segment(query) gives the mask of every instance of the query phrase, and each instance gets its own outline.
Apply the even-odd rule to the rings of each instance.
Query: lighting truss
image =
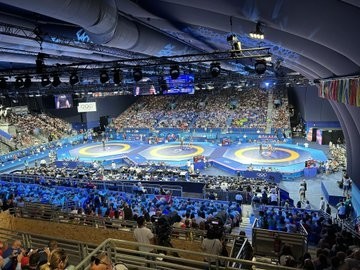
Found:
[[[260,59],[271,56],[270,48],[266,47],[258,47],[254,48],[242,49],[240,53],[233,55],[234,50],[226,51],[220,51],[209,53],[192,54],[161,57],[152,57],[129,59],[115,60],[117,61],[99,62],[95,61],[89,62],[82,62],[58,66],[46,66],[46,72],[52,73],[50,72],[61,71],[66,72],[71,69],[80,70],[113,68],[114,66],[125,67],[132,67],[136,66],[147,67],[151,67],[173,65],[174,63],[181,64],[201,63],[217,61],[225,61],[249,58]],[[32,69],[18,70],[12,69],[11,72],[13,75],[26,73],[29,74],[33,74],[36,72]],[[7,74],[0,73],[0,75],[6,76]]]

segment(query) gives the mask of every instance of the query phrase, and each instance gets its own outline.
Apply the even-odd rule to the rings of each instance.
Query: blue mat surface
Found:
[[[130,141],[108,141],[104,147],[102,143],[96,142],[76,146],[70,149],[63,149],[58,152],[59,159],[73,159],[77,158],[81,161],[91,162],[94,160],[107,160],[118,159],[126,157],[138,164],[149,161],[158,162],[164,162],[173,166],[184,166],[188,160],[193,160],[193,157],[201,155],[207,157],[212,163],[220,168],[231,171],[240,170],[245,170],[251,165],[255,171],[270,167],[275,171],[287,173],[301,172],[304,168],[305,161],[312,159],[319,161],[326,161],[328,157],[320,150],[314,149],[292,144],[278,144],[271,146],[255,144],[239,144],[227,146],[221,146],[206,142],[196,142],[192,144],[181,144],[177,142],[164,144],[152,145]]]

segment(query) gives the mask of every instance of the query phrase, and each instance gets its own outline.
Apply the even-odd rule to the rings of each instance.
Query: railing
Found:
[[[126,266],[130,269],[152,269],[175,270],[186,270],[209,269],[227,269],[231,270],[240,269],[227,266],[234,263],[243,265],[252,266],[263,269],[294,269],[287,267],[257,262],[213,255],[199,252],[152,245],[141,244],[136,242],[132,242],[114,239],[107,239],[94,250],[83,260],[79,264],[75,266],[75,270],[86,270],[90,268],[91,262],[91,257],[96,255],[102,252],[106,252],[115,265],[122,264]],[[136,250],[140,247],[147,247],[153,250],[151,252],[143,252]],[[215,261],[214,265],[204,261],[211,259]],[[193,257],[197,257],[199,259],[190,259]]]
[[[71,178],[58,178],[46,176],[32,175],[5,174],[0,174],[0,179],[3,181],[18,183],[39,184],[39,180],[40,178],[55,185],[60,186],[65,185],[66,188],[68,186],[82,188],[88,187],[90,181],[89,179]],[[105,190],[105,189],[113,191],[130,193],[134,193],[133,186],[134,188],[135,181],[128,181],[124,180],[120,181],[102,181],[96,180],[91,182],[92,185],[95,185],[98,190]],[[164,182],[164,185],[154,184],[142,182],[142,186],[147,190],[146,193],[149,194],[155,194],[155,189],[160,190],[161,187],[166,190],[171,192],[173,196],[182,197],[183,191],[183,186],[171,185],[171,186]]]
[[[297,233],[291,233],[280,231],[263,229],[257,227],[258,220],[256,219],[253,225],[252,230],[252,239],[254,254],[278,259],[281,248],[284,244],[291,246],[294,258],[298,261],[308,249],[308,234],[303,226],[300,223],[300,231]]]
[[[63,248],[69,256],[69,263],[75,265],[82,261],[92,250],[96,249],[96,245],[72,240],[68,240],[45,236],[41,235],[25,233],[26,232],[18,232],[4,229],[0,227],[0,238],[3,242],[7,242],[10,246],[14,240],[21,240],[23,246],[29,248],[37,249],[47,247],[50,240],[57,240],[59,248]]]
[[[50,204],[32,203],[25,203],[24,207],[17,207],[10,211],[17,217],[33,219],[57,223],[69,224],[90,227],[106,229],[123,230],[131,233],[137,227],[137,223],[133,220],[115,219],[88,215],[74,214],[60,211],[60,208]],[[193,228],[178,228],[172,227],[172,238],[181,239],[185,239],[191,241],[198,241],[203,239],[206,235],[206,230],[202,230]],[[230,234],[224,234],[224,240],[230,243],[238,236]],[[154,231],[153,224],[149,223],[148,222],[147,227]]]

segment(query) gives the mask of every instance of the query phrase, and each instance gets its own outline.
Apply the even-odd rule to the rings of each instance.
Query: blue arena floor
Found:
[[[164,162],[172,166],[184,166],[188,160],[192,160],[194,156],[202,155],[208,158],[210,162],[219,164],[231,170],[246,170],[251,165],[256,170],[270,167],[274,170],[281,172],[288,173],[298,172],[303,170],[305,161],[311,159],[319,161],[326,161],[327,157],[323,151],[317,149],[309,148],[293,144],[276,144],[271,147],[257,144],[238,144],[227,146],[221,146],[206,142],[198,142],[191,144],[184,143],[183,146],[176,142],[164,144],[152,145],[131,141],[109,141],[104,145],[100,142],[94,142],[76,146],[70,149],[63,149],[58,152],[58,159],[78,159],[85,162],[91,162],[95,160],[105,161],[114,160],[120,160],[126,157],[135,163],[140,164],[148,162]]]

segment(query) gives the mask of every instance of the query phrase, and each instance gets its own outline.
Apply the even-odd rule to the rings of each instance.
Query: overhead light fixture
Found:
[[[114,84],[118,85],[121,84],[123,78],[121,70],[117,69],[114,70],[113,78]]]
[[[23,88],[24,86],[24,81],[22,77],[16,77],[15,82],[15,87],[18,88]]]
[[[29,88],[30,87],[32,83],[31,78],[33,78],[28,75],[26,75],[25,78],[24,82],[24,86],[25,88]]]
[[[175,80],[176,79],[179,77],[180,73],[180,69],[178,65],[172,65],[170,68],[170,77]]]
[[[137,82],[141,80],[143,76],[142,72],[141,67],[137,66],[133,68],[133,77],[136,82]]]
[[[76,72],[72,72],[74,73],[71,73],[69,80],[70,85],[73,86],[79,83],[79,78]]]
[[[231,56],[234,57],[238,56],[242,54],[241,49],[242,51],[242,47],[241,42],[240,42],[235,34],[232,34],[227,37],[227,41],[231,47],[232,53],[231,51]]]
[[[60,78],[58,74],[54,74],[53,76],[53,80],[52,85],[55,87],[59,86],[61,83],[61,82]]]
[[[48,75],[43,75],[41,78],[41,85],[44,87],[48,86],[52,83],[51,82]]]
[[[251,34],[249,34],[251,38],[256,39],[264,39],[264,34],[262,30],[262,24],[261,22],[257,22],[256,26],[256,30],[251,32],[249,33]]]
[[[255,72],[260,75],[264,74],[266,70],[266,60],[262,59],[258,59],[258,61],[257,59],[254,66],[255,68]]]
[[[216,62],[214,62],[210,64],[210,72],[213,78],[217,77],[220,73],[221,72],[221,68],[220,63]]]
[[[109,81],[109,76],[106,70],[101,70],[100,73],[100,82],[103,84]]]

